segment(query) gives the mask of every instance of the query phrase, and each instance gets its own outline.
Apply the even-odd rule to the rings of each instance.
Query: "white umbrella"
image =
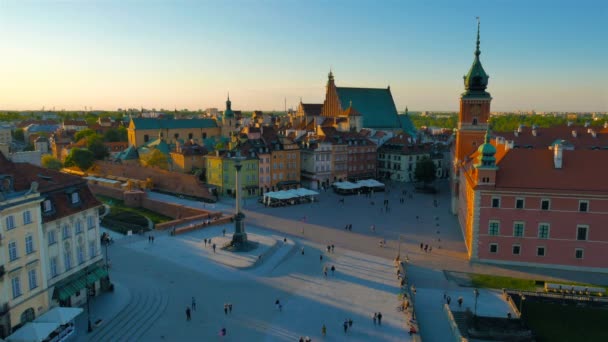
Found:
[[[39,317],[33,322],[38,323],[58,323],[61,325],[67,324],[71,321],[77,316],[83,312],[83,308],[65,307],[55,307]]]
[[[61,325],[58,323],[37,323],[29,322],[20,328],[11,335],[6,338],[7,341],[12,342],[40,342],[47,338],[51,333],[57,329]]]

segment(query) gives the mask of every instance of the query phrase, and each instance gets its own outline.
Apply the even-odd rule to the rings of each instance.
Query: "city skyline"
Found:
[[[476,30],[475,16],[481,16],[481,60],[490,77],[488,89],[494,98],[492,111],[513,111],[517,110],[601,112],[608,111],[608,87],[604,81],[608,76],[605,59],[608,47],[601,43],[607,34],[608,5],[598,1],[579,3],[541,1],[530,4],[520,1],[483,4],[439,2],[432,5],[386,1],[382,6],[366,1],[322,3],[228,1],[219,3],[203,2],[125,2],[20,2],[12,1],[1,4],[0,52],[3,56],[0,71],[4,81],[0,86],[0,108],[11,110],[50,108],[71,110],[133,108],[197,109],[211,107],[223,108],[227,92],[231,93],[234,109],[268,110],[294,107],[302,97],[304,103],[322,103],[328,71],[332,68],[338,86],[391,88],[398,110],[458,111],[458,95],[464,90],[462,78],[472,64]]]

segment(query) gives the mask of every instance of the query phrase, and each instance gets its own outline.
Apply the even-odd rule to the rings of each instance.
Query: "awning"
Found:
[[[55,307],[39,317],[33,321],[36,323],[58,323],[61,325],[67,324],[71,321],[77,316],[83,312],[83,308],[73,307]]]
[[[40,342],[46,339],[51,333],[57,329],[61,325],[58,323],[35,323],[29,322],[20,328],[11,335],[6,338],[7,341],[12,342]]]
[[[53,298],[63,301],[68,299],[77,292],[85,288],[87,284],[92,284],[102,278],[107,277],[107,270],[102,267],[98,267],[93,270],[86,276],[86,271],[83,270],[72,276],[62,283],[57,285],[54,291]]]

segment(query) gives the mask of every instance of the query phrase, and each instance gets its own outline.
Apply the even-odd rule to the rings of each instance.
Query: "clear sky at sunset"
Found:
[[[481,61],[490,78],[489,90],[494,97],[493,110],[586,111],[608,111],[608,1],[385,1],[321,0],[231,1],[24,1],[0,0],[0,109],[37,109],[41,108],[80,109],[87,107],[110,110],[128,107],[197,109],[223,106],[228,90],[235,109],[283,109],[284,98],[292,108],[302,98],[304,102],[322,102],[329,67],[333,68],[337,86],[384,87],[390,85],[399,111],[407,105],[412,110],[458,110],[458,96],[463,90],[462,78],[472,63],[476,31],[476,15],[481,17]]]

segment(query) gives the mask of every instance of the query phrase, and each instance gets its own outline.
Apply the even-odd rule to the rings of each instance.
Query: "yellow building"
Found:
[[[48,310],[49,304],[46,288],[46,280],[44,276],[46,270],[41,253],[42,247],[40,204],[42,197],[37,191],[21,190],[15,190],[13,177],[9,175],[2,175],[0,181],[1,186],[0,199],[0,230],[2,234],[2,242],[0,249],[0,338],[6,337],[11,331],[32,320]],[[0,163],[5,161],[0,156]]]
[[[132,118],[128,128],[128,135],[129,145],[140,147],[153,140],[159,137],[166,139],[167,143],[172,144],[179,139],[186,140],[191,140],[202,145],[204,140],[211,137],[220,136],[221,130],[217,123],[214,119],[205,118],[201,119],[164,119],[142,118]]]
[[[176,150],[170,153],[173,171],[188,173],[197,170],[201,170],[205,168],[205,157],[209,151],[205,147],[191,142],[187,142],[183,144],[176,142]]]

